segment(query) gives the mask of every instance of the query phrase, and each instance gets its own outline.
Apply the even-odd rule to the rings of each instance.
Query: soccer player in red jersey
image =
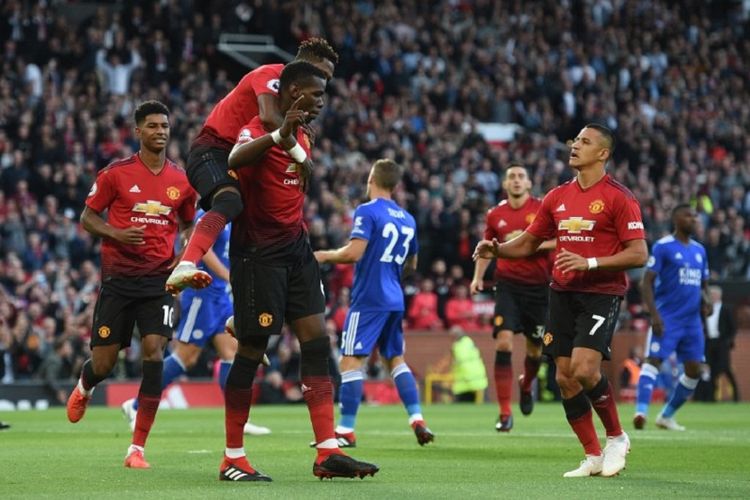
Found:
[[[283,117],[280,113],[277,96],[280,75],[284,64],[271,64],[261,66],[245,75],[234,89],[215,106],[205,121],[203,128],[191,144],[186,169],[190,183],[200,195],[200,207],[207,212],[196,225],[179,263],[168,278],[166,288],[171,293],[176,293],[187,287],[202,288],[211,283],[211,276],[196,265],[213,245],[224,227],[242,212],[243,206],[237,181],[228,173],[227,160],[241,127],[257,116],[265,131],[272,131],[281,125]],[[301,44],[295,59],[311,63],[325,73],[327,80],[332,77],[338,55],[323,38],[311,38]],[[292,138],[285,142],[285,147],[308,172],[312,165],[303,149]]]
[[[542,340],[547,312],[551,263],[549,251],[555,248],[555,240],[541,244],[538,252],[526,258],[514,260],[500,259],[496,261],[495,308],[493,334],[496,349],[494,377],[500,414],[495,427],[498,432],[509,432],[513,426],[511,403],[513,376],[511,357],[514,333],[523,333],[526,337],[526,355],[523,374],[519,378],[521,412],[525,415],[532,414],[533,407],[532,385],[539,369],[542,350]],[[508,197],[490,210],[487,215],[484,236],[485,240],[509,241],[521,234],[534,219],[542,201],[530,195],[532,185],[525,167],[518,163],[511,163],[506,170],[503,185]],[[491,261],[479,258],[476,263],[471,288],[473,295],[483,290],[484,276]]]
[[[475,250],[474,258],[519,258],[531,255],[546,240],[558,238],[551,284],[548,329],[543,341],[547,353],[553,357],[557,366],[556,380],[560,387],[567,419],[584,448],[586,456],[578,468],[565,473],[563,477],[581,477],[593,475],[614,476],[625,467],[625,458],[630,446],[628,437],[621,427],[611,385],[601,370],[601,360],[610,358],[610,346],[621,301],[628,285],[624,270],[644,266],[648,254],[639,204],[631,192],[608,175],[604,167],[614,151],[614,136],[608,128],[597,124],[588,124],[572,142],[569,164],[576,172],[576,178],[550,191],[545,197],[534,221],[519,237],[501,244],[497,239],[480,241]],[[607,443],[603,452],[594,426],[591,409],[592,405],[606,428]]]
[[[323,106],[327,75],[315,66],[302,60],[287,64],[280,77],[279,105],[286,118],[276,133],[268,134],[258,116],[239,131],[238,141],[229,157],[229,167],[236,170],[244,207],[242,214],[233,223],[230,244],[230,274],[235,310],[235,333],[239,343],[238,351],[225,385],[225,418],[226,440],[225,456],[220,468],[220,479],[240,481],[271,480],[267,476],[254,469],[247,460],[243,444],[243,426],[248,417],[252,395],[253,378],[271,335],[280,333],[284,320],[288,322],[300,342],[302,391],[310,414],[318,454],[312,472],[319,477],[362,477],[379,471],[375,465],[354,460],[340,450],[334,433],[333,388],[328,370],[330,350],[324,319],[325,302],[318,264],[313,254],[303,216],[304,191],[301,187],[300,165],[285,150],[286,143],[295,139],[310,154],[310,140],[301,125],[318,115]]]
[[[164,287],[174,256],[174,244],[179,231],[188,232],[192,227],[197,195],[190,186],[184,170],[166,157],[166,149],[170,134],[169,111],[165,105],[156,101],[146,101],[135,109],[136,135],[140,141],[140,150],[131,157],[113,162],[99,173],[89,193],[81,219],[83,227],[93,235],[102,237],[102,283],[95,310],[91,343],[92,357],[84,363],[80,379],[67,401],[67,417],[73,424],[83,417],[95,386],[110,374],[117,360],[119,351],[129,346],[135,325],[141,333],[143,377],[138,395],[139,407],[132,443],[125,459],[125,467],[149,468],[143,456],[145,443],[154,420],[161,396],[163,352],[173,330],[173,297],[164,291]],[[105,210],[109,211],[106,220],[101,215]]]

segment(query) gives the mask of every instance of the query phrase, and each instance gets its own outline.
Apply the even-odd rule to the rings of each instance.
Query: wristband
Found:
[[[270,135],[274,143],[278,145],[281,141],[280,129],[276,129],[270,133]]]
[[[597,258],[593,257],[587,259],[588,266],[588,270],[593,270],[597,268],[598,267],[598,263]]]
[[[306,153],[304,149],[297,142],[292,148],[287,151],[294,160],[298,163],[303,163],[308,158]]]

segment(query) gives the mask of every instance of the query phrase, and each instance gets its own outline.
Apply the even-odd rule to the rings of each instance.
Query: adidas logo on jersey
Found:
[[[505,220],[501,219],[497,224],[498,228],[501,228],[507,226],[508,224]]]
[[[129,192],[134,193],[140,193],[141,191],[138,185],[136,184],[137,185],[133,185],[129,190]]]
[[[566,207],[565,207],[564,203],[559,206],[558,207],[555,211],[557,212],[561,212],[566,211]]]

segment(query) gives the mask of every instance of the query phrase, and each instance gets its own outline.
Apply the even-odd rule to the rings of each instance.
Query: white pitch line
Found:
[[[713,433],[704,435],[691,433],[690,431],[675,433],[664,432],[657,434],[648,433],[640,434],[630,431],[629,435],[632,441],[682,441],[686,442],[705,441],[713,441],[738,442],[737,436],[717,436]],[[506,437],[516,437],[537,439],[542,438],[565,439],[574,437],[573,432],[567,433],[546,433],[518,432],[514,431],[508,434],[499,434],[493,430],[485,432],[469,432],[441,431],[436,433],[438,437],[449,437],[453,438],[470,437],[480,437],[497,436],[498,440]],[[402,436],[413,435],[407,431],[393,431],[369,430],[359,432],[364,435],[387,436]],[[280,430],[277,434],[310,434],[310,431],[292,430]],[[749,439],[746,444],[750,444]]]

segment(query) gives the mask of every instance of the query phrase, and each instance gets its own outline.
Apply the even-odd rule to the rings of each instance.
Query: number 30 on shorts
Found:
[[[162,305],[163,313],[163,325],[173,327],[173,319],[174,307],[167,305]]]

